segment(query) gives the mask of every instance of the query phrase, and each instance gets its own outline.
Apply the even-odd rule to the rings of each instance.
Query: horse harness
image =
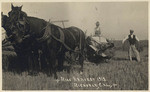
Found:
[[[61,43],[62,43],[63,46],[67,49],[72,52],[79,53],[81,53],[80,50],[76,51],[72,49],[66,44],[65,44],[64,40],[65,42],[65,37],[63,32],[61,28],[58,27],[59,33],[60,33],[60,37],[58,38],[52,34],[51,29],[52,31],[52,29],[49,22],[48,22],[46,26],[47,27],[45,27],[41,30],[45,30],[45,31],[42,37],[38,38],[35,39],[39,42],[41,42],[45,41],[51,37],[55,39],[57,41]],[[23,36],[23,40],[30,37],[32,35],[29,34],[29,30],[27,31],[26,29],[24,33],[26,34]],[[25,26],[26,22],[25,24],[26,21],[18,21],[18,23]],[[76,39],[74,35],[70,32],[69,32],[72,36],[75,41],[76,41]],[[60,51],[62,47],[61,45],[61,48],[58,50]],[[19,25],[18,28],[20,29]],[[25,27],[24,28],[25,30]]]
[[[46,26],[47,27],[45,27],[41,30],[45,30],[45,31],[42,37],[41,38],[37,38],[35,39],[39,42],[42,42],[46,40],[51,36],[56,40],[63,44],[65,48],[69,50],[70,51],[78,53],[81,51],[76,51],[72,49],[67,45],[66,45],[64,41],[65,39],[64,34],[61,28],[58,28],[60,34],[60,38],[55,37],[51,32],[51,27],[49,21]],[[24,33],[23,40],[30,37],[32,35],[29,34],[29,30],[26,30],[26,22],[28,24],[27,20],[24,19],[26,18],[20,19],[21,12],[20,11],[16,21],[17,27],[20,31],[21,29],[19,25],[23,25],[23,29],[26,31],[22,33]],[[74,35],[70,32],[69,32],[72,36],[75,41],[76,41],[76,39]],[[23,17],[25,17],[24,15]]]
[[[65,44],[64,40],[65,41],[64,33],[63,32],[61,28],[58,28],[60,34],[60,38],[58,38],[51,33],[51,27],[49,22],[48,22],[46,27],[45,28],[44,27],[45,31],[42,37],[41,38],[37,38],[38,41],[44,41],[48,39],[50,37],[54,38],[55,40],[61,43],[62,43],[63,46],[70,51],[77,53],[81,53],[79,49],[79,51],[76,51],[72,49],[66,44]],[[71,33],[71,32],[70,31],[70,33]],[[73,34],[72,33],[72,35],[73,35]],[[74,38],[75,40],[75,37]]]

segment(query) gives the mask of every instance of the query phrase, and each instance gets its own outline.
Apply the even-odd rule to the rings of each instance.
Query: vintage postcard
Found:
[[[111,91],[115,90],[120,91],[149,91],[149,78],[148,48],[148,6],[149,2],[145,1],[111,2],[113,1],[105,2],[100,1],[90,2],[54,2],[34,2],[36,1],[28,2],[9,2],[1,1],[1,33],[2,63],[1,61],[2,69],[2,79],[2,91],[39,91],[63,91],[73,91],[77,90],[84,91]]]

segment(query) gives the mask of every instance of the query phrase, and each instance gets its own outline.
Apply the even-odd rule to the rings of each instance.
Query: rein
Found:
[[[37,38],[37,41],[41,41],[39,42],[44,41],[51,37],[55,39],[57,41],[63,44],[66,49],[73,52],[78,53],[82,54],[81,53],[80,49],[79,51],[76,51],[72,49],[66,44],[64,43],[65,42],[60,39],[54,36],[51,32],[51,27],[49,22],[46,27],[42,28],[46,30],[45,31],[42,37],[41,38]],[[59,30],[61,31],[63,30]],[[62,32],[62,33],[63,33],[64,32]]]
[[[42,30],[45,30],[44,34],[43,35],[41,38],[36,38],[36,39],[38,42],[43,42],[43,41],[46,41],[49,38],[51,37],[54,38],[56,41],[60,42],[68,50],[75,53],[80,53],[83,56],[81,52],[81,49],[77,51],[70,48],[67,44],[64,43],[65,42],[53,35],[51,32],[51,26],[49,22],[47,23],[46,27],[43,28]],[[23,40],[32,36],[30,34],[27,34],[26,30],[25,30],[24,34],[26,34],[26,35],[23,36]],[[19,29],[20,30],[19,26],[17,26]],[[59,30],[59,31],[62,31],[62,30]],[[18,21],[19,24],[20,22]],[[63,32],[60,32],[63,33]],[[72,37],[75,38],[75,37]],[[25,28],[24,28],[25,29]],[[81,39],[80,39],[81,40]],[[79,46],[80,47],[80,46]]]

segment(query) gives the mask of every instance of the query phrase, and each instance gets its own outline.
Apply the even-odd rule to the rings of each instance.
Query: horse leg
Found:
[[[37,75],[39,70],[38,65],[39,67],[38,58],[38,52],[34,51],[36,52],[34,53],[32,59],[33,57],[33,67],[34,65],[33,70],[35,75]]]
[[[53,60],[54,59],[47,56],[45,59],[46,63],[46,68],[43,68],[46,69],[47,68],[48,69],[44,71],[46,71],[48,76],[51,76],[52,74],[52,63],[51,63]]]
[[[84,72],[83,71],[83,64],[84,58],[81,53],[80,55],[79,53],[79,64],[81,65],[80,69],[80,73]]]
[[[65,53],[60,53],[58,56],[58,71],[62,71],[63,70],[63,66],[64,60],[65,56],[64,58]]]
[[[56,50],[55,52],[52,48],[50,51],[50,56],[48,55],[50,57],[47,57],[49,62],[47,63],[49,63],[48,66],[48,71],[50,75],[54,74],[54,78],[57,79],[58,78],[57,74],[57,70],[56,59],[56,53],[55,55]]]
[[[32,58],[32,56],[33,58],[32,53],[29,53],[27,56],[28,66],[28,70],[27,68],[29,75],[32,75],[33,73],[33,62],[34,62]]]
[[[54,74],[54,78],[57,79],[58,79],[57,72],[57,67],[56,62],[56,58],[53,58],[51,65],[52,67],[52,74]]]
[[[55,57],[54,62],[54,64],[52,64],[52,73],[54,74],[54,78],[57,79],[58,79],[57,72],[56,59]]]
[[[42,65],[41,67],[41,54],[42,54],[41,50],[38,50],[38,57],[36,58],[38,58],[37,62],[38,60],[39,70],[40,72],[42,68],[41,69]]]
[[[41,71],[45,72],[48,67],[47,66],[47,58],[45,53],[42,53],[40,61],[41,63]]]

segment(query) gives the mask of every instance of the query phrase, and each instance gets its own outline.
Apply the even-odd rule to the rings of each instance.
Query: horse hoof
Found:
[[[63,68],[59,68],[58,66],[57,71],[59,72],[63,71]]]
[[[54,75],[54,79],[58,79],[58,76],[56,75]]]
[[[34,74],[32,72],[28,72],[28,75],[32,76]]]

